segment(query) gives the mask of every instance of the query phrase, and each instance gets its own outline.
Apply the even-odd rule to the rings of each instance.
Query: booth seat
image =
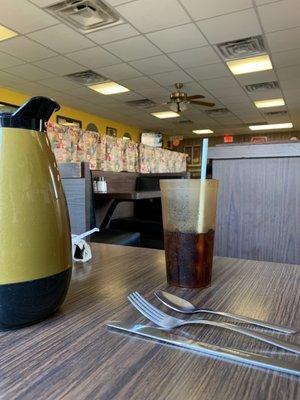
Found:
[[[108,186],[108,191],[119,191],[123,192],[140,191],[159,191],[159,179],[183,179],[189,177],[187,172],[176,173],[143,174],[124,172],[116,172],[95,170],[91,171],[88,163],[66,163],[59,165],[61,175],[69,210],[72,233],[79,234],[96,226],[100,227],[107,210],[111,202],[110,200],[96,200],[93,193],[92,182],[95,177],[103,176],[107,182]],[[130,202],[126,202],[119,204],[114,212],[109,228],[98,233],[90,237],[90,241],[133,246],[137,246],[160,249],[164,249],[163,238],[163,232],[161,202],[160,198],[154,198]]]
[[[149,199],[135,202],[134,211],[134,216],[130,217],[111,219],[110,228],[130,232],[140,232],[140,239],[141,247],[164,249],[163,225],[162,218],[161,199]],[[186,172],[181,174],[141,174],[136,179],[136,191],[155,191],[160,190],[159,183],[160,179],[183,179],[187,178]]]

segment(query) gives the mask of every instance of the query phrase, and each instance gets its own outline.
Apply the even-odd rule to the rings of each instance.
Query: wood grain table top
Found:
[[[95,198],[97,199],[112,200],[114,199],[127,201],[125,200],[139,200],[155,198],[160,198],[161,196],[161,192],[159,191],[134,191],[130,192],[116,192],[98,193],[94,193]]]
[[[139,400],[295,400],[300,398],[300,379],[286,374],[273,372],[209,357],[149,340],[108,330],[105,323],[114,320],[129,320],[146,323],[132,308],[126,299],[129,293],[136,290],[158,305],[152,293],[157,289],[166,289],[175,294],[183,296],[203,306],[262,319],[279,324],[292,325],[300,328],[299,308],[300,292],[300,266],[215,257],[212,286],[205,289],[181,289],[166,286],[164,251],[92,243],[93,261],[75,266],[68,296],[60,311],[41,323],[19,330],[0,333],[0,399],[8,400],[17,399],[27,400],[92,399],[110,400],[114,399]],[[297,356],[251,339],[213,327],[195,326],[187,326],[180,328],[180,334],[223,346],[252,351],[295,361],[300,360]],[[300,335],[285,337],[288,342],[300,343]]]

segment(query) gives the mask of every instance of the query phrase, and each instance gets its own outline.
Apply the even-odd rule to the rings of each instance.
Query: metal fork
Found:
[[[261,341],[281,348],[294,353],[300,354],[300,346],[294,344],[288,343],[284,341],[240,326],[228,323],[201,319],[187,320],[176,318],[165,313],[151,304],[136,291],[128,296],[128,299],[133,306],[144,316],[155,324],[167,330],[185,325],[196,324],[214,326],[242,334]]]

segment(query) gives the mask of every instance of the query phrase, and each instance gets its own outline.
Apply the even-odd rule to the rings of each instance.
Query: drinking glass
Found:
[[[196,288],[209,286],[211,282],[213,258],[214,239],[216,215],[218,186],[218,181],[211,179],[200,180],[192,179],[164,179],[160,181],[162,208],[167,278],[168,284],[188,288]]]

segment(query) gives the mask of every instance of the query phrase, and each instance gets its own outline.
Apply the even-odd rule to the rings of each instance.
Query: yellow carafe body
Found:
[[[70,280],[72,267],[71,242],[70,227],[67,206],[57,165],[47,136],[45,132],[15,127],[0,127],[0,329],[13,329],[39,321],[55,311],[62,303],[66,295]]]

